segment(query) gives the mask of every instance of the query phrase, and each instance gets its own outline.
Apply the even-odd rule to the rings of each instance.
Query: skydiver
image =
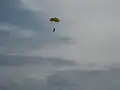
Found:
[[[53,22],[53,24],[59,23],[60,21],[60,19],[56,17],[52,18],[50,18],[49,21]],[[53,28],[53,32],[55,32],[55,28]]]
[[[53,32],[55,32],[55,28],[54,27]]]

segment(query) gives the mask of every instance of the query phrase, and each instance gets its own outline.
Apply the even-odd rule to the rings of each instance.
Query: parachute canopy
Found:
[[[60,22],[60,19],[56,17],[52,18],[51,17],[49,21],[56,22]]]

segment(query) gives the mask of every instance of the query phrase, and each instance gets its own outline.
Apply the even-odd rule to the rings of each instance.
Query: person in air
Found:
[[[55,32],[55,28],[54,27],[53,32]]]
[[[49,21],[50,21],[54,23],[55,23],[55,24],[60,22],[60,19],[56,17],[52,18],[51,17]],[[55,28],[53,28],[53,32],[55,32]]]

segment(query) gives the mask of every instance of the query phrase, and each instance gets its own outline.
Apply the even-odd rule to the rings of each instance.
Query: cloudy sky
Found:
[[[39,89],[48,90],[61,90],[65,88],[64,90],[102,90],[120,90],[120,87],[118,86],[120,83],[119,74],[120,76],[119,70],[97,71],[79,71],[84,68],[84,70],[89,67],[97,69],[106,70],[103,67],[111,68],[119,66],[120,60],[119,62],[120,56],[120,33],[119,29],[120,19],[119,5],[120,1],[116,0],[49,0],[0,0],[0,90],[41,90]],[[56,25],[49,23],[49,18],[55,16],[59,17],[62,21]],[[53,33],[52,30],[55,26],[56,32]],[[71,85],[75,86],[73,89]]]
[[[119,14],[120,16],[119,9],[119,1],[117,0],[82,0],[70,0],[72,1],[64,0],[50,0],[52,1],[44,0],[1,0],[0,3],[0,37],[1,35],[0,44],[0,53],[3,54],[11,54],[36,56],[49,57],[57,57],[65,59],[70,59],[78,61],[81,63],[93,62],[96,63],[108,63],[119,62],[120,54],[119,56],[120,51],[119,44],[120,46],[119,39],[119,30],[120,26],[119,25],[120,21]],[[49,22],[49,18],[55,16],[61,17],[61,21],[58,25],[54,25]],[[51,32],[53,27],[56,27],[56,31],[55,33]]]

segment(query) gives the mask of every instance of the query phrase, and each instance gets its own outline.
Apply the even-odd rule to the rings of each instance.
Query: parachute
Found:
[[[60,22],[60,19],[56,17],[52,18],[51,17],[49,21],[53,22],[55,24]],[[53,32],[55,32],[55,28],[53,28]]]

